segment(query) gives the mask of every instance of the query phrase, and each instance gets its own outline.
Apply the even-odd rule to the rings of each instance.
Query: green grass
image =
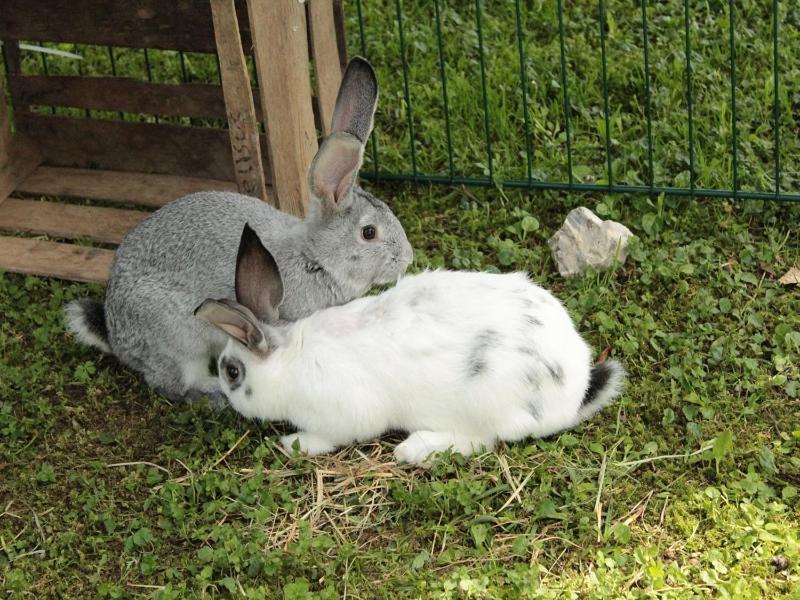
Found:
[[[597,354],[607,351],[626,364],[630,385],[620,401],[580,428],[549,439],[512,444],[472,459],[446,455],[429,471],[391,464],[392,436],[318,460],[287,456],[275,442],[280,425],[261,425],[203,406],[171,405],[113,359],[76,345],[64,332],[60,308],[70,298],[102,295],[102,288],[9,274],[0,279],[0,582],[5,597],[259,597],[609,598],[667,597],[796,598],[800,580],[800,385],[800,324],[798,288],[779,285],[777,277],[800,262],[800,205],[477,191],[460,188],[380,187],[375,192],[391,201],[416,250],[415,270],[435,265],[463,269],[526,270],[563,300]],[[728,188],[730,168],[724,2],[696,5],[697,184]],[[770,39],[763,3],[738,3],[742,188],[771,189]],[[554,2],[525,1],[534,178],[566,179],[563,122]],[[610,0],[609,56],[615,177],[621,182],[648,182],[642,113],[641,78],[636,4]],[[651,4],[656,184],[687,185],[681,44],[680,2]],[[512,3],[486,3],[483,26],[496,174],[502,177],[527,177]],[[486,170],[473,3],[442,2],[456,172],[483,176]],[[566,7],[576,180],[600,181],[605,164],[595,5],[582,0]],[[445,174],[448,165],[430,2],[403,2],[419,170]],[[581,204],[627,225],[637,236],[627,265],[565,281],[558,276],[545,243],[570,209]],[[383,94],[377,120],[381,168],[408,171],[409,144],[393,1],[365,2],[367,54],[377,67]],[[798,79],[798,9],[782,1],[784,81],[782,101],[784,188],[797,190],[797,102],[789,83]],[[156,80],[180,80],[178,57],[153,50],[150,58]],[[145,79],[142,54],[120,50],[116,56],[118,72]],[[213,57],[190,56],[188,76],[195,81],[215,81]],[[108,73],[107,50],[83,47],[86,73]],[[359,46],[354,2],[347,2],[351,46]],[[48,64],[53,74],[77,67],[55,60]],[[26,55],[26,70],[41,69],[39,57]]]
[[[275,443],[275,429],[196,406],[173,405],[149,392],[136,376],[108,358],[75,345],[64,333],[59,308],[67,299],[101,292],[101,288],[6,274],[0,282],[0,367],[1,579],[6,591],[74,597],[209,597],[217,595],[260,597],[414,596],[453,597],[610,597],[669,596],[790,597],[800,580],[798,535],[800,323],[797,290],[780,286],[774,276],[800,260],[796,226],[800,207],[712,202],[656,203],[605,198],[605,211],[631,226],[639,237],[627,266],[563,282],[554,271],[545,242],[569,207],[592,198],[474,196],[466,191],[387,190],[417,249],[417,267],[528,269],[563,300],[598,353],[608,347],[629,369],[630,385],[622,400],[583,427],[551,439],[514,444],[475,459],[446,457],[429,471],[391,465],[392,437],[315,460],[287,457]],[[778,555],[788,558],[788,569],[777,572],[771,561]]]

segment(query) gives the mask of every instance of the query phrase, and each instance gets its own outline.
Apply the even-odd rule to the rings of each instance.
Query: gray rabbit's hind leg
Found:
[[[127,280],[109,288],[106,304],[111,345],[117,357],[124,363],[143,374],[148,385],[157,392],[174,401],[186,400],[188,395],[195,397],[220,393],[221,389],[211,366],[226,342],[225,337],[199,322],[192,313],[198,302],[192,294],[179,288],[175,282],[164,282],[156,277],[141,277],[133,286]]]

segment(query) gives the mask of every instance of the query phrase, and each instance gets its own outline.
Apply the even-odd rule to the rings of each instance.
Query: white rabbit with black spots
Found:
[[[233,301],[208,299],[197,308],[196,316],[227,333],[230,338],[218,361],[220,385],[235,410],[249,418],[290,421],[299,431],[281,439],[288,450],[296,443],[308,454],[325,453],[354,442],[372,439],[389,430],[406,430],[410,436],[395,448],[395,457],[402,462],[421,463],[433,452],[451,448],[467,456],[483,447],[491,450],[496,442],[546,436],[579,424],[616,398],[621,392],[625,373],[619,363],[611,359],[592,367],[590,350],[560,302],[522,273],[496,274],[477,272],[430,271],[403,277],[395,287],[379,295],[358,299],[337,307],[325,309],[290,324],[276,325],[283,289],[280,273],[273,258],[246,226],[239,258],[252,269],[251,280],[259,283]],[[271,314],[270,323],[257,319],[254,314]]]

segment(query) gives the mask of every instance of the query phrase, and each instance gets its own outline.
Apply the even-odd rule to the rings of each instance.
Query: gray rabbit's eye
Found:
[[[226,366],[226,375],[230,381],[235,381],[239,376],[239,368],[234,365],[230,364]]]
[[[372,225],[368,225],[361,228],[361,234],[364,240],[369,241],[374,240],[377,235],[377,229]]]

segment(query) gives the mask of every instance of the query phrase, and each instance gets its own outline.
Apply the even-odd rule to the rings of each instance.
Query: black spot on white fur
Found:
[[[218,357],[212,356],[209,358],[208,368],[210,376],[215,377],[219,376],[218,361]]]
[[[239,359],[231,357],[224,357],[220,362],[220,366],[222,374],[222,377],[228,385],[228,389],[232,392],[238,389],[245,379],[246,370],[244,364]],[[232,366],[238,369],[238,378],[234,381],[230,381],[227,375],[226,369],[230,366]]]
[[[530,366],[525,372],[523,376],[526,384],[533,389],[538,391],[541,387],[540,375],[536,369]]]
[[[563,383],[564,373],[563,368],[559,364],[554,365],[549,363],[545,363],[545,367],[548,372],[554,383],[559,384]]]
[[[525,315],[524,319],[525,319],[526,324],[532,327],[540,327],[544,324],[538,317],[531,315]]]
[[[471,377],[477,377],[486,371],[488,367],[487,353],[496,346],[499,335],[495,330],[487,329],[482,331],[477,335],[467,360],[467,371]]]
[[[585,406],[591,403],[600,391],[606,388],[613,374],[613,370],[608,363],[599,363],[591,369],[590,376],[589,385],[581,404]]]
[[[434,294],[433,290],[431,288],[423,287],[413,296],[409,302],[410,307],[416,307],[424,302],[433,298]]]

